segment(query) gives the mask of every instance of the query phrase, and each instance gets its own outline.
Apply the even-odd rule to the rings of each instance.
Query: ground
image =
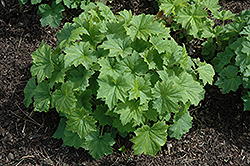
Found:
[[[17,0],[0,0],[0,110],[0,165],[51,165],[55,166],[70,165],[176,165],[250,165],[250,111],[243,111],[243,103],[241,99],[241,88],[235,92],[224,94],[215,86],[206,86],[206,92],[205,99],[196,107],[192,107],[190,111],[193,118],[193,128],[179,140],[169,138],[160,152],[154,157],[143,155],[139,155],[133,156],[132,145],[127,139],[117,138],[114,147],[114,154],[95,160],[83,149],[78,149],[63,146],[61,140],[51,138],[56,129],[59,121],[59,115],[53,110],[46,114],[38,112],[33,112],[33,107],[26,108],[23,103],[24,95],[23,91],[26,84],[31,77],[30,70],[32,60],[31,53],[37,49],[42,40],[43,40],[54,49],[57,43],[55,35],[59,30],[54,28],[41,26],[39,21],[40,17],[36,14],[37,6],[24,5],[21,9]],[[112,11],[116,12],[125,8],[130,9],[136,14],[147,13],[155,14],[156,12],[152,5],[152,3],[146,0],[117,0],[110,3]],[[222,0],[219,2],[223,9],[230,10],[234,13],[238,13],[243,10],[250,9],[250,1]],[[116,150],[124,144],[128,151],[126,154]]]

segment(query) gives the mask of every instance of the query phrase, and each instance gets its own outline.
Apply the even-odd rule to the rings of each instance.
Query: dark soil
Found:
[[[241,90],[227,94],[222,94],[218,88],[214,86],[206,86],[206,93],[205,98],[198,106],[190,110],[193,117],[193,128],[179,140],[169,139],[166,144],[158,154],[154,157],[143,155],[133,156],[131,144],[126,140],[119,138],[114,146],[114,154],[95,160],[83,149],[77,149],[63,146],[61,140],[51,138],[57,127],[59,120],[59,115],[54,111],[47,113],[34,112],[32,107],[26,108],[23,103],[24,97],[23,91],[26,84],[31,77],[30,70],[32,58],[31,53],[35,51],[43,39],[49,45],[55,48],[57,41],[55,35],[59,30],[49,27],[41,27],[37,13],[37,6],[24,5],[21,11],[17,0],[0,0],[0,110],[0,165],[51,165],[55,166],[68,165],[174,165],[250,165],[250,111],[243,112],[243,103],[241,99]],[[153,7],[152,3],[146,0],[114,0],[111,4],[113,12],[117,12],[125,8],[131,9],[134,14],[148,13],[154,14],[157,12]],[[222,1],[219,2],[223,9],[230,10],[234,13],[238,13],[243,10],[250,9],[250,1]],[[123,154],[116,150],[124,144],[129,153]]]

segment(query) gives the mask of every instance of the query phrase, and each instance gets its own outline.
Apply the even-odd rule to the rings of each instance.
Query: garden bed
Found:
[[[117,138],[114,147],[114,154],[95,160],[82,148],[78,149],[63,146],[62,140],[58,140],[51,137],[55,132],[60,119],[58,113],[52,110],[48,113],[33,112],[33,107],[26,108],[23,103],[24,97],[23,89],[31,77],[30,69],[32,60],[31,55],[39,46],[42,40],[54,48],[57,43],[56,34],[62,27],[64,19],[58,29],[52,28],[48,26],[44,27],[40,25],[39,17],[36,13],[38,7],[25,4],[21,11],[17,0],[7,0],[0,4],[0,165],[250,165],[250,111],[243,112],[243,102],[241,99],[241,87],[235,92],[227,94],[222,94],[216,86],[207,85],[205,97],[197,107],[193,107],[189,110],[193,118],[193,128],[179,140],[172,139],[168,138],[167,142],[160,152],[154,157],[143,155],[139,155],[133,156],[132,144],[127,139]],[[123,9],[131,9],[134,14],[157,14],[150,1],[144,0],[125,0],[123,1],[114,1],[108,4],[112,7],[112,12],[117,12]],[[238,13],[243,10],[250,9],[250,1],[227,1],[223,0],[219,2],[223,9],[230,10],[234,13]],[[127,152],[123,153],[118,150],[123,144],[126,148]]]

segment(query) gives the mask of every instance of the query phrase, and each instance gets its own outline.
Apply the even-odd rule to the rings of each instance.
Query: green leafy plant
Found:
[[[212,17],[216,19],[222,20],[224,25],[226,20],[233,20],[235,15],[230,11],[224,11],[226,10],[217,11],[221,8],[218,4],[220,0],[191,0],[193,1],[185,0],[158,0],[159,6],[160,6],[160,10],[163,10],[169,24],[172,25],[171,22],[172,20],[182,26],[182,28],[186,29],[187,34],[184,35],[192,35],[196,38],[206,38],[210,37],[211,33],[207,33],[213,30],[214,21],[211,18]],[[210,19],[207,11],[211,11],[211,14]]]
[[[224,47],[223,47],[221,52],[217,53],[217,55],[212,61],[215,67],[215,71],[219,73],[218,79],[215,84],[222,88],[223,93],[227,93],[231,91],[236,91],[241,84],[243,87],[243,96],[242,98],[244,102],[244,110],[250,110],[249,95],[249,91],[250,85],[249,87],[250,65],[250,38],[249,34],[250,30],[250,16],[249,18],[250,10],[247,11],[243,11],[234,19],[238,22],[233,22],[229,24],[225,25],[221,31],[222,36],[227,36],[222,38],[224,43]]]
[[[41,17],[40,21],[42,25],[43,26],[50,25],[51,27],[58,28],[58,27],[60,23],[63,18],[62,12],[65,11],[65,8],[74,9],[80,8],[80,7],[84,8],[87,4],[91,2],[90,0],[46,0],[52,2],[50,3],[45,3],[41,4],[42,0],[31,0],[31,3],[32,5],[39,4],[38,11],[38,13]],[[19,0],[20,7],[23,7],[21,6],[29,1],[27,0]],[[105,0],[101,0],[104,2],[105,2]]]
[[[39,48],[32,53],[33,63],[31,69],[32,77],[24,89],[25,95],[24,103],[28,107],[32,102],[36,111],[42,111],[46,112],[53,108],[62,116],[57,130],[53,136],[55,138],[62,138],[65,145],[85,148],[95,159],[112,153],[112,147],[115,143],[114,138],[118,134],[124,137],[129,136],[134,144],[134,154],[144,154],[155,155],[165,143],[168,135],[179,140],[183,134],[187,133],[192,126],[192,118],[187,110],[191,104],[197,105],[204,96],[204,86],[213,82],[214,71],[212,66],[199,60],[189,57],[184,46],[179,46],[169,34],[170,29],[154,19],[154,15],[144,15],[132,16],[132,12],[126,10],[119,12],[119,15],[114,15],[109,8],[101,3],[91,3],[85,7],[86,11],[72,21],[74,23],[66,23],[61,31],[57,33],[58,47],[52,51],[51,47],[42,42]]]
[[[214,84],[221,88],[223,93],[228,93],[231,91],[236,91],[241,84],[243,87],[243,92],[244,110],[250,110],[250,101],[249,90],[250,86],[249,82],[250,70],[250,62],[249,58],[250,46],[250,39],[249,35],[250,29],[250,22],[249,11],[244,11],[237,16],[230,11],[223,10],[219,11],[220,7],[218,4],[219,0],[194,0],[190,1],[186,0],[159,0],[160,10],[164,10],[165,17],[167,22],[170,23],[172,29],[175,30],[179,29],[180,25],[185,30],[181,32],[188,32],[183,35],[191,35],[195,38],[201,38],[206,39],[203,45],[202,54],[204,59],[211,60],[215,68],[215,70],[218,74],[218,79]],[[217,19],[222,21],[222,25],[216,26],[214,28],[214,23],[211,18]],[[226,20],[232,20],[231,24],[225,24]],[[209,11],[211,14],[207,15]]]

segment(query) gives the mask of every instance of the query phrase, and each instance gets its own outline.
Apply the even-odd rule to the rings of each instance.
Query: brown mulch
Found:
[[[31,77],[30,70],[32,58],[31,53],[35,51],[43,39],[49,45],[54,49],[57,43],[55,35],[59,30],[48,26],[44,27],[40,26],[39,17],[36,13],[38,6],[25,5],[21,12],[17,0],[0,0],[5,2],[4,6],[0,2],[0,165],[51,165],[55,166],[72,165],[158,165],[250,165],[250,111],[243,112],[243,103],[241,99],[241,89],[227,94],[222,94],[218,88],[214,86],[206,86],[206,91],[205,99],[196,107],[190,110],[194,119],[193,128],[179,140],[169,139],[166,144],[158,154],[154,157],[146,155],[139,155],[133,156],[131,144],[126,140],[120,138],[114,146],[114,154],[95,160],[82,148],[78,149],[63,146],[61,140],[51,138],[57,127],[59,120],[59,115],[54,111],[46,113],[33,112],[32,107],[26,108],[23,103],[24,97],[23,91],[26,84]],[[156,13],[151,1],[146,0],[115,0],[108,4],[112,6],[112,11],[117,12],[123,9],[131,9],[133,13],[137,14],[146,13]],[[229,1],[221,0],[220,3],[223,9],[230,10],[234,13],[238,13],[243,10],[250,9],[250,1]],[[124,154],[116,150],[124,144],[129,152]]]

